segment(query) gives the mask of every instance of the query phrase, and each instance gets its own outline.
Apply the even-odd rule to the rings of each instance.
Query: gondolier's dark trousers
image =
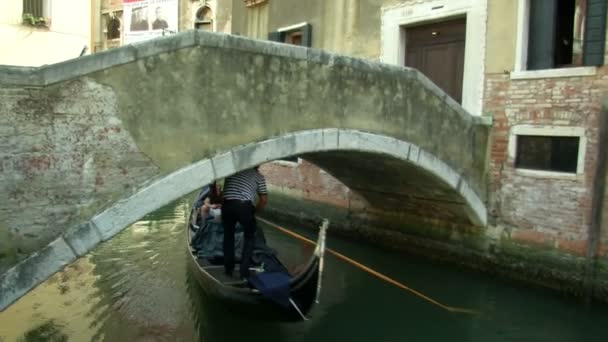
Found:
[[[241,278],[247,278],[254,246],[254,239],[256,227],[255,214],[255,208],[251,201],[231,200],[225,200],[222,206],[222,220],[224,231],[223,248],[225,273],[232,274],[235,266],[235,253],[234,249],[235,229],[237,222],[243,226],[244,234],[244,241],[240,269],[240,274]]]

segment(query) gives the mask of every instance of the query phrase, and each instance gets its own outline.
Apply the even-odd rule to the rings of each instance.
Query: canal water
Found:
[[[184,230],[189,196],[149,215],[36,288],[0,315],[0,341],[204,341],[209,342],[248,341],[481,341],[608,341],[608,307],[587,308],[577,301],[518,286],[483,275],[432,263],[428,261],[330,237],[327,243],[329,247],[349,256],[448,305],[478,310],[481,314],[471,315],[448,312],[329,255],[326,261],[322,295],[311,320],[295,324],[282,324],[260,321],[229,312],[203,295],[187,266]],[[268,226],[262,225],[269,243],[280,251],[291,266],[303,261],[310,248]],[[298,231],[311,237],[311,231]]]

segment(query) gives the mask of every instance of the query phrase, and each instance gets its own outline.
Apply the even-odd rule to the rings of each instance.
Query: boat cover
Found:
[[[199,258],[203,258],[214,264],[223,264],[223,228],[221,220],[217,220],[211,213],[202,223],[200,216],[199,214],[196,221],[198,228],[194,227],[195,231],[191,241],[191,245]],[[276,271],[287,272],[287,271],[277,258],[277,252],[267,245],[263,229],[260,226],[256,227],[254,248],[252,256],[252,266],[263,266],[264,271],[268,271],[272,272]],[[244,235],[242,226],[237,223],[235,230],[235,261],[240,262],[242,256],[242,252],[244,241]],[[205,186],[201,191],[195,203],[194,212],[198,211],[204,200],[210,193],[209,186]]]
[[[264,273],[259,273],[248,278],[250,285],[260,291],[264,297],[280,305],[285,308],[288,308],[290,304],[289,300],[290,292],[290,288],[289,284],[290,280],[290,276],[284,272],[262,272]]]

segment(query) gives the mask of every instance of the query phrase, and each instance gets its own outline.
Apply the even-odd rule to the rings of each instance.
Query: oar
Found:
[[[423,299],[450,312],[454,312],[470,314],[478,314],[477,311],[468,309],[448,306],[441,303],[427,296],[422,293],[407,286],[389,277],[366,266],[346,256],[326,247],[326,250],[338,258],[351,264],[397,287],[410,292]],[[305,242],[315,245],[315,242],[285,228],[279,226],[267,220],[258,217],[259,220],[277,229],[282,232]]]

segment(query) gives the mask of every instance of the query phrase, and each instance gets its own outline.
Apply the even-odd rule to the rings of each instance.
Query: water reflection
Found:
[[[189,196],[150,215],[49,279],[0,315],[0,341],[202,341],[211,342],[250,341],[445,341],[604,341],[606,337],[603,326],[608,319],[608,311],[604,306],[585,311],[579,303],[537,291],[511,285],[484,276],[359,244],[330,238],[329,246],[449,305],[477,309],[482,314],[474,316],[450,313],[390,285],[328,255],[326,262],[321,303],[312,310],[313,320],[295,324],[260,321],[231,311],[203,292],[189,270],[184,229],[189,200]],[[263,226],[269,243],[278,249],[287,266],[293,269],[310,255],[313,249],[271,228]],[[314,239],[314,232],[301,232]]]
[[[40,325],[35,327],[24,334],[23,338],[18,339],[21,341],[28,342],[48,341],[59,342],[68,341],[68,335],[61,330],[62,327],[54,320],[51,319]]]

